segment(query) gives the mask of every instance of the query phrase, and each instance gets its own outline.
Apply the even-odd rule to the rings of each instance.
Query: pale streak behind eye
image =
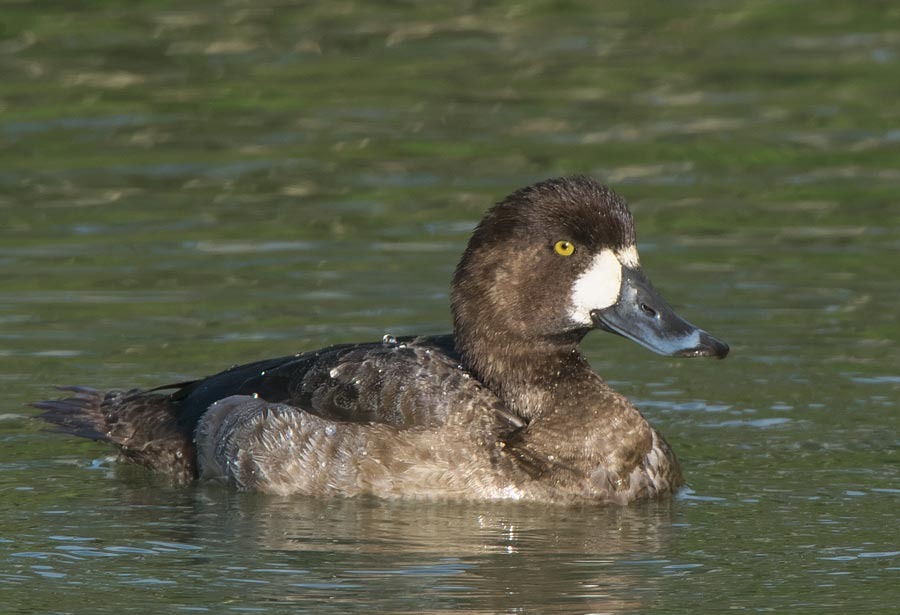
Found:
[[[638,253],[635,245],[631,245],[617,252],[616,255],[623,266],[634,269],[639,267],[640,265]]]

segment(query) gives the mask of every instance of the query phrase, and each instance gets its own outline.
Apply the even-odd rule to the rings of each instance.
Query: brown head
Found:
[[[641,270],[636,246],[633,218],[624,200],[611,190],[584,176],[548,180],[515,192],[490,209],[475,230],[457,268],[452,285],[451,296],[457,347],[467,366],[490,383],[494,364],[500,356],[521,357],[523,361],[571,352],[588,331],[597,328],[620,334],[664,355],[725,357],[728,346],[678,317],[655,290]]]

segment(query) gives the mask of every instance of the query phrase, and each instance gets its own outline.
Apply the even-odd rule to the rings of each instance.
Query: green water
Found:
[[[247,2],[19,2],[0,5],[0,486],[0,613],[364,613],[548,613],[895,612],[900,598],[900,467],[898,463],[900,180],[900,10],[889,3],[803,2],[505,2],[487,3]],[[528,182],[579,171],[611,184],[633,204],[643,264],[656,285],[684,316],[732,344],[727,362],[669,361],[607,334],[591,334],[583,348],[598,371],[639,405],[678,451],[692,491],[670,503],[613,508],[263,498],[202,485],[177,488],[111,461],[109,447],[44,431],[26,402],[51,396],[50,385],[149,386],[210,373],[232,364],[347,341],[449,329],[447,283],[469,232],[489,204]]]

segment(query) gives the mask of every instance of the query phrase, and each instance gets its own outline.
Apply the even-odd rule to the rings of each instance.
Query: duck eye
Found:
[[[562,256],[569,256],[573,254],[575,249],[574,244],[568,241],[563,240],[561,241],[557,241],[554,246],[554,251],[558,254]]]

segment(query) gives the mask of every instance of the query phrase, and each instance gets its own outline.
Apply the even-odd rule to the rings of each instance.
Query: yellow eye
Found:
[[[554,246],[554,249],[556,253],[562,256],[569,256],[573,254],[575,249],[574,244],[568,241],[563,240],[561,241],[557,241]]]

